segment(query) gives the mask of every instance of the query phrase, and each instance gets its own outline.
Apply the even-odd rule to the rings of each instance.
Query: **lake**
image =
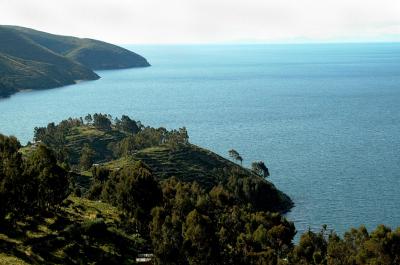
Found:
[[[189,131],[191,142],[208,148],[226,157],[229,149],[234,148],[243,156],[245,165],[249,166],[252,161],[263,160],[270,169],[272,182],[291,197],[296,205],[287,216],[294,221],[298,230],[319,229],[323,223],[341,233],[353,226],[364,224],[370,229],[381,223],[394,227],[400,224],[400,44],[384,43],[378,44],[244,45],[193,45],[127,46],[132,50],[146,57],[153,66],[148,68],[98,72],[102,79],[51,90],[18,93],[10,98],[0,100],[0,133],[15,135],[24,143],[32,139],[34,127],[71,117],[78,117],[97,112],[108,113],[114,116],[127,114],[147,125],[174,128],[186,126]]]

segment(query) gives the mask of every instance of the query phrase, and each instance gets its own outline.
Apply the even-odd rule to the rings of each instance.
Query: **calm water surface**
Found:
[[[192,142],[211,149],[227,157],[227,150],[234,148],[243,156],[246,166],[255,160],[264,160],[270,168],[271,180],[282,190],[291,196],[297,205],[287,216],[296,223],[297,230],[303,231],[309,227],[317,230],[323,223],[341,233],[351,226],[366,224],[368,228],[374,228],[377,224],[384,223],[393,227],[400,224],[400,44],[348,44],[344,45],[277,45],[203,46],[130,46],[129,48],[145,56],[153,66],[149,68],[99,72],[103,79],[52,90],[20,93],[9,98],[0,100],[0,133],[16,135],[23,142],[31,140],[34,126],[43,126],[49,122],[96,112],[109,113],[114,115],[128,114],[146,124],[171,128],[186,126],[189,130]]]

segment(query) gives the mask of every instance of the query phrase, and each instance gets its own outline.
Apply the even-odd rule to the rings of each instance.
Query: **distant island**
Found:
[[[9,96],[19,91],[45,89],[74,84],[78,81],[85,80],[95,80],[100,78],[93,70],[99,70],[120,69],[138,67],[146,67],[151,66],[144,57],[121,47],[101,41],[91,39],[66,36],[56,35],[18,26],[0,26],[0,98]]]

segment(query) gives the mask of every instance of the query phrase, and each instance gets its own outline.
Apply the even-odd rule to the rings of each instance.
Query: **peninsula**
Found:
[[[57,35],[47,33],[27,28],[15,26],[0,26],[0,98],[8,96],[22,90],[33,90],[53,88],[68,85],[74,84],[79,80],[95,80],[100,78],[93,70],[104,70],[139,67],[151,66],[145,58],[133,52],[118,46],[97,40]]]

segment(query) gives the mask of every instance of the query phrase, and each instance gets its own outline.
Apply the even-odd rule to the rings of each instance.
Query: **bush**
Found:
[[[97,218],[97,219],[86,221],[81,224],[81,232],[86,235],[91,236],[105,236],[107,233],[107,226],[102,218]]]
[[[98,182],[99,181],[94,181],[90,187],[87,194],[87,198],[92,200],[96,200],[100,199],[100,196],[102,192],[103,187],[102,183]]]

